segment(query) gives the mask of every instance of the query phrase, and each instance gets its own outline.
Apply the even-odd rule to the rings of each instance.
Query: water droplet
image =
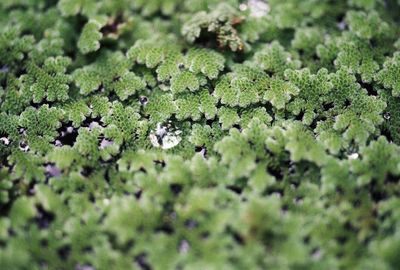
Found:
[[[25,140],[21,140],[23,141],[20,141],[19,145],[19,149],[25,152],[27,152],[29,149],[29,147],[26,141]]]
[[[151,132],[149,137],[151,142],[153,146],[157,147],[161,147],[163,149],[169,149],[174,147],[180,143],[181,139],[180,135],[181,131],[172,126],[170,122],[166,125],[162,125],[158,122],[156,130]]]
[[[348,155],[348,159],[353,160],[357,159],[359,156],[359,154],[357,153],[353,153]]]
[[[188,252],[190,249],[190,244],[187,242],[189,241],[183,240],[180,243],[179,247],[179,251],[182,255],[183,254],[189,253]]]
[[[145,96],[140,96],[139,99],[140,104],[144,106],[145,105],[148,103],[148,98]]]
[[[10,144],[10,140],[6,137],[1,137],[0,139],[1,143],[2,141],[4,145],[9,145]]]

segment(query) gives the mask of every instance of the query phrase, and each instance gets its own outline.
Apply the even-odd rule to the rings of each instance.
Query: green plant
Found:
[[[162,0],[2,0],[0,4],[0,269],[333,269],[398,269],[400,265],[400,38],[400,2],[396,0],[267,0]]]

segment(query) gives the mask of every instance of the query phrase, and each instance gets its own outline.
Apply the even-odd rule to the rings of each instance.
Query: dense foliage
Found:
[[[400,0],[225,0],[1,0],[0,5],[0,269],[146,269],[400,269]]]

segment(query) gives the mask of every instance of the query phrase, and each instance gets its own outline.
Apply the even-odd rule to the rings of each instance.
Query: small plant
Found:
[[[341,1],[291,0],[166,0],[1,0],[0,5],[0,269],[315,269],[400,269],[400,258],[400,2],[396,0],[345,0]]]

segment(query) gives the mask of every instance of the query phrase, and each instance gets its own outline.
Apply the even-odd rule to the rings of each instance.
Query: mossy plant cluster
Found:
[[[0,5],[0,269],[8,269],[272,269],[400,269],[400,0],[245,0],[1,0]]]

